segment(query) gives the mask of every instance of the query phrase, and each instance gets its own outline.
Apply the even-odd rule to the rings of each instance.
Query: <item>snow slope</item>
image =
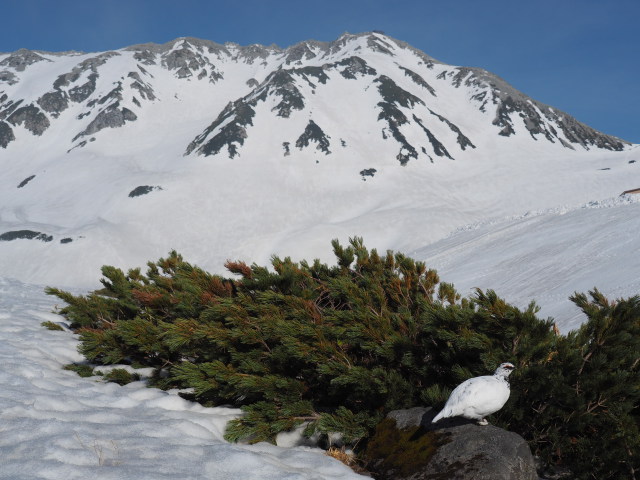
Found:
[[[97,381],[97,377],[83,378],[62,368],[64,364],[82,360],[75,348],[77,343],[70,332],[50,331],[40,326],[41,321],[62,322],[62,318],[51,313],[53,299],[44,295],[41,289],[17,282],[0,279],[0,434],[0,479],[15,480],[54,479],[180,479],[299,480],[343,480],[363,478],[319,450],[304,447],[282,448],[268,444],[246,445],[228,444],[222,437],[226,422],[237,415],[240,410],[227,408],[206,408],[161,390],[146,388],[141,381],[122,387]]]
[[[532,212],[515,218],[498,220],[494,222],[469,226],[436,243],[412,252],[413,256],[423,259],[464,294],[470,294],[474,288],[493,289],[504,298],[518,306],[526,307],[532,299],[541,307],[540,317],[552,316],[563,333],[576,328],[586,319],[584,315],[568,298],[575,292],[582,293],[597,288],[611,299],[628,297],[640,294],[640,282],[638,275],[640,268],[640,197],[626,196],[601,202],[593,202],[577,208]]]

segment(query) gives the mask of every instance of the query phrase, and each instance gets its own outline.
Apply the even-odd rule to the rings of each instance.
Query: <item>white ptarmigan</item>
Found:
[[[492,376],[483,376],[471,378],[458,385],[452,392],[443,409],[436,415],[432,421],[434,423],[443,418],[461,416],[465,418],[477,420],[479,425],[488,425],[485,417],[501,409],[509,398],[510,392],[508,377],[515,367],[513,364],[507,362],[500,365]]]

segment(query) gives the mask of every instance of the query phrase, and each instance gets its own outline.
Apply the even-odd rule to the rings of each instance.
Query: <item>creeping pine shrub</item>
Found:
[[[79,336],[81,353],[93,364],[128,364],[155,368],[153,386],[184,389],[184,396],[208,406],[229,404],[241,407],[245,415],[229,423],[225,437],[231,441],[274,441],[278,433],[302,426],[305,435],[341,433],[345,443],[362,447],[371,431],[389,410],[424,405],[442,406],[454,386],[469,377],[491,373],[501,361],[516,363],[511,400],[494,418],[498,424],[522,434],[547,465],[568,467],[576,478],[632,478],[639,469],[639,403],[640,301],[637,297],[610,303],[595,289],[589,297],[578,293],[571,299],[587,314],[587,321],[578,331],[560,336],[551,319],[538,319],[535,303],[522,310],[507,303],[494,292],[477,290],[474,296],[465,298],[424,264],[399,253],[368,250],[357,236],[346,247],[334,240],[335,265],[273,257],[270,268],[227,261],[230,278],[210,274],[184,261],[176,252],[149,265],[145,275],[137,268],[126,273],[114,267],[103,267],[103,288],[79,297],[51,287],[46,290],[68,304],[61,310]]]

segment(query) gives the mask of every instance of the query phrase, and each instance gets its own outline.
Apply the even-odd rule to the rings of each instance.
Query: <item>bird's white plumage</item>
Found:
[[[478,420],[480,424],[486,425],[485,417],[501,409],[509,398],[510,389],[507,377],[515,367],[510,363],[502,363],[492,376],[483,376],[471,378],[463,382],[454,389],[441,412],[436,415],[432,421],[434,423],[443,418],[460,416],[470,419]]]

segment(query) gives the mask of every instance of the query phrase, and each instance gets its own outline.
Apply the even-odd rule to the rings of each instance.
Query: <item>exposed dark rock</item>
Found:
[[[382,76],[374,81],[379,83],[378,89],[384,100],[376,105],[382,109],[378,116],[378,120],[386,120],[393,137],[401,146],[399,153],[396,157],[402,166],[406,165],[411,158],[417,159],[418,155],[416,150],[407,140],[398,127],[409,122],[406,116],[398,107],[398,104],[405,107],[413,106],[417,103],[423,103],[420,99],[407,92],[395,84],[392,80],[385,76]],[[386,138],[386,135],[383,128],[383,137]]]
[[[128,195],[128,197],[132,198],[140,196],[145,195],[155,190],[162,190],[162,187],[158,186],[154,186],[142,185],[144,186],[139,186],[133,189]]]
[[[434,425],[430,423],[436,412],[428,408],[414,408],[391,412],[378,426],[374,435],[370,440],[364,455],[367,462],[367,468],[377,480],[439,480],[443,479],[464,480],[537,480],[534,459],[526,442],[517,434],[492,426],[480,426],[466,419],[454,418]]]
[[[433,134],[422,122],[414,113],[413,117],[414,121],[421,127],[427,136],[429,141],[433,148],[434,153],[439,156],[445,156],[450,159],[454,160],[449,153],[446,148]]]
[[[453,84],[457,87],[463,85],[485,90],[472,96],[471,99],[480,102],[480,111],[486,111],[489,101],[496,105],[496,116],[492,124],[501,127],[499,134],[503,136],[509,136],[515,133],[513,122],[516,114],[523,119],[526,128],[533,138],[540,134],[544,136],[547,140],[553,142],[557,139],[565,147],[573,149],[572,144],[577,144],[586,149],[593,147],[617,151],[622,150],[629,143],[614,137],[610,136],[597,131],[578,121],[571,116],[532,99],[517,90],[499,77],[483,69],[462,67],[442,72],[437,78],[450,77]],[[561,138],[553,125],[560,129],[567,140]]]
[[[98,73],[93,73],[88,76],[87,82],[86,82],[81,85],[73,87],[69,91],[69,96],[71,100],[78,103],[82,102],[88,98],[95,90],[96,86],[96,81],[98,77]]]
[[[0,115],[0,119],[5,119],[12,113],[23,103],[22,99],[15,101],[10,101],[1,106]],[[6,95],[2,97],[6,100]]]
[[[378,90],[385,102],[397,104],[406,108],[414,107],[417,104],[425,105],[421,99],[401,88],[391,79],[384,75],[382,75],[373,82],[380,84],[378,86]]]
[[[256,61],[260,60],[264,60],[272,53],[276,52],[280,50],[276,47],[267,47],[257,44],[246,46],[233,45],[237,48],[238,53],[238,57],[242,59],[246,64],[252,64]]]
[[[72,242],[73,240],[72,238],[66,237],[67,238],[62,238],[60,241],[61,244],[67,244]]]
[[[364,169],[360,171],[360,175],[362,176],[363,181],[366,181],[366,177],[372,177],[372,179],[377,171],[375,168],[367,168],[369,169]]]
[[[281,98],[280,102],[271,111],[276,111],[278,116],[285,118],[289,118],[292,110],[302,110],[305,105],[303,96],[299,90],[295,85],[295,80],[290,72],[286,70],[277,70],[268,76],[264,83],[260,93],[257,99],[264,101],[270,95],[275,95]]]
[[[382,109],[378,116],[378,120],[386,120],[394,138],[401,146],[400,151],[396,157],[402,166],[406,165],[411,158],[417,159],[418,155],[415,149],[407,140],[398,127],[408,122],[406,116],[394,104],[386,102],[381,102],[377,105]],[[382,132],[384,140],[387,136],[384,128]]]
[[[317,149],[322,151],[327,155],[331,153],[329,149],[330,143],[329,138],[323,131],[313,120],[309,120],[305,130],[296,141],[296,147],[301,150],[309,145],[312,141],[317,143]]]
[[[85,130],[74,137],[73,141],[77,140],[79,137],[93,134],[105,128],[117,128],[123,126],[128,121],[134,121],[138,118],[132,111],[124,107],[120,108],[117,102],[102,110],[93,120],[92,120]]]
[[[0,147],[6,148],[11,141],[15,140],[15,135],[14,137],[13,131],[10,125],[4,121],[0,120]]]
[[[116,87],[114,88],[105,95],[96,100],[91,101],[87,105],[91,107],[97,104],[103,105],[112,102],[120,102],[123,98],[122,93],[123,89],[122,86],[122,82],[116,82]]]
[[[284,156],[289,156],[290,154],[290,142],[283,142],[282,147],[283,145],[284,152]]]
[[[5,83],[9,85],[13,85],[19,82],[18,78],[14,73],[7,70],[3,70],[5,71],[0,71],[0,83]]]
[[[398,67],[404,71],[405,75],[410,77],[416,84],[428,90],[432,94],[430,95],[436,96],[435,90],[418,74],[407,68],[400,66]]]
[[[26,178],[22,181],[20,183],[17,187],[18,188],[22,188],[26,185],[32,180],[34,179],[36,175],[32,175]]]
[[[333,67],[345,67],[338,70],[343,77],[349,79],[356,79],[358,75],[362,76],[369,75],[376,75],[377,71],[371,67],[361,58],[357,56],[352,56],[335,63]]]
[[[457,134],[457,141],[463,151],[467,148],[466,147],[476,148],[474,144],[469,140],[469,138],[464,135],[457,126],[444,117],[436,113],[429,109],[430,113],[435,116],[441,121],[448,125],[453,132]]]
[[[302,76],[305,81],[313,88],[317,86],[310,80],[309,76],[315,78],[322,84],[326,84],[329,78],[324,71],[324,67],[312,66],[307,67],[299,68],[291,70],[292,73]]]
[[[32,133],[39,136],[50,126],[50,122],[44,113],[39,108],[32,104],[19,108],[12,113],[7,119],[8,122],[14,125],[22,125]]]
[[[53,89],[58,90],[69,85],[71,83],[75,82],[80,76],[80,70],[73,70],[65,74],[59,75],[53,84]]]
[[[30,230],[18,230],[16,231],[10,231],[0,234],[0,241],[11,241],[19,239],[39,240],[45,242],[49,242],[53,240],[53,236],[43,233]]]
[[[197,45],[197,42],[186,39],[184,39],[181,48],[172,50],[162,54],[162,63],[167,69],[176,71],[175,74],[178,78],[188,78],[193,77],[196,72],[202,73],[201,70],[207,68],[212,72],[208,75],[212,83],[224,77],[209,60],[208,58],[201,54],[202,46]],[[207,76],[205,71],[205,75],[200,78]],[[196,45],[190,45],[195,42]]]
[[[69,72],[58,76],[53,85],[54,90],[60,94],[56,100],[49,100],[57,102],[58,110],[55,111],[57,117],[68,105],[61,99],[68,97],[72,101],[78,103],[85,101],[95,90],[98,77],[98,67],[105,64],[109,59],[120,54],[116,52],[106,52],[93,57],[86,59],[78,64]],[[74,86],[64,93],[63,89],[78,81],[81,77],[83,73],[88,71],[91,72],[83,84]],[[51,103],[51,109],[55,105]]]
[[[44,110],[49,113],[55,118],[57,118],[61,112],[65,110],[68,106],[68,102],[67,95],[62,91],[59,90],[55,91],[46,93],[40,97],[37,101],[38,105]]]
[[[246,127],[253,125],[252,120],[255,115],[255,111],[250,104],[241,99],[227,105],[214,122],[200,135],[189,144],[186,151],[187,155],[196,150],[206,156],[218,154],[226,145],[229,158],[233,158],[238,154],[237,145],[243,145],[244,141],[247,136]],[[234,119],[227,123],[210,139],[206,140],[208,136],[216,131],[218,127],[227,121],[231,116]]]
[[[18,71],[24,71],[28,66],[41,61],[50,61],[33,51],[25,49],[19,49],[1,61],[0,66],[12,68]]]
[[[134,53],[134,58],[139,62],[145,65],[156,65],[155,54],[148,50],[141,50],[143,51],[138,51]]]
[[[308,60],[316,57],[316,55],[311,49],[308,43],[304,42],[305,43],[300,43],[291,47],[287,50],[288,53],[285,62],[287,64],[296,63],[300,64],[302,59]]]
[[[394,55],[393,51],[394,47],[389,43],[377,36],[373,35],[369,35],[367,42],[368,47],[373,50],[393,56]]]

